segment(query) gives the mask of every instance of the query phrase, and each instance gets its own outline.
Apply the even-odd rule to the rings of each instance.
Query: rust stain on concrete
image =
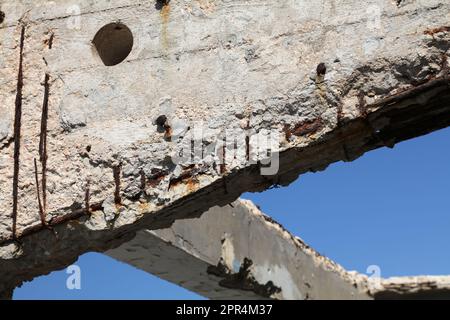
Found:
[[[168,38],[168,27],[171,9],[170,4],[165,4],[162,8],[160,12],[161,20],[162,20],[161,39],[161,43],[162,47],[164,50],[168,49],[168,43],[169,45]]]

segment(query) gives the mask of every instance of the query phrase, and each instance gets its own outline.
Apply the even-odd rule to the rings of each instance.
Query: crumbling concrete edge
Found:
[[[417,300],[421,299],[430,300],[450,300],[450,276],[412,276],[408,277],[394,277],[386,279],[369,279],[368,284],[370,294],[377,300]]]
[[[199,217],[203,212],[216,205],[223,206],[235,200],[245,191],[260,192],[274,185],[287,186],[298,178],[300,174],[325,170],[331,163],[339,161],[353,161],[368,151],[386,146],[392,147],[399,142],[450,126],[450,111],[449,74],[447,74],[407,90],[366,107],[367,117],[354,119],[327,133],[306,146],[302,145],[290,148],[280,153],[280,170],[278,176],[268,177],[260,175],[261,164],[257,164],[231,172],[207,186],[178,200],[156,213],[146,215],[145,201],[125,202],[122,209],[135,212],[142,217],[132,224],[106,230],[97,230],[89,223],[90,219],[103,219],[102,204],[92,204],[90,216],[85,209],[75,210],[68,208],[69,215],[58,215],[57,224],[52,225],[58,237],[40,225],[33,226],[20,237],[20,243],[10,240],[1,243],[0,252],[0,269],[5,271],[0,287],[0,291],[4,288],[9,290],[18,286],[23,282],[65,267],[76,260],[81,254],[91,251],[102,252],[116,247],[134,237],[136,231],[148,228],[155,230],[170,227],[175,220]],[[48,255],[54,257],[51,261],[47,260]]]

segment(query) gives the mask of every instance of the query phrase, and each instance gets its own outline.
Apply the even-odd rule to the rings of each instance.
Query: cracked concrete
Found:
[[[202,1],[172,0],[168,6],[157,9],[152,1],[120,0],[97,3],[81,0],[62,0],[58,2],[3,0],[0,9],[6,15],[0,26],[0,96],[1,104],[0,135],[0,269],[2,273],[0,288],[9,289],[35,277],[66,266],[84,252],[108,250],[132,238],[137,230],[167,228],[176,220],[197,217],[212,206],[229,204],[246,191],[261,191],[273,185],[287,186],[304,172],[324,170],[331,162],[352,161],[371,149],[387,146],[448,126],[450,122],[450,94],[448,89],[449,3],[441,0],[404,1],[400,7],[391,1],[374,0],[368,5],[355,0],[335,1]],[[103,64],[92,41],[102,26],[119,21],[133,32],[133,49],[123,62],[109,68]],[[261,163],[268,154],[255,151],[258,140],[268,132],[275,133],[281,138],[271,154],[279,154],[279,171],[268,176],[261,175]],[[173,163],[180,150],[193,141],[201,146],[203,157]],[[23,89],[18,91],[18,78],[22,29],[24,33],[23,50]],[[154,120],[163,113],[168,116],[170,126],[161,132]],[[44,198],[44,220],[57,234],[57,238],[41,221],[38,200]],[[43,127],[46,81],[48,73],[48,119]],[[231,145],[223,144],[225,131],[236,133]],[[325,75],[317,74],[317,65],[322,62],[328,67]],[[38,160],[38,174],[41,187],[36,187],[34,159]],[[46,157],[42,157],[42,138],[45,134]],[[20,96],[21,108],[17,108],[16,98]],[[198,139],[199,120],[203,134]],[[237,157],[232,146],[238,147]],[[117,167],[121,170],[117,182]]]

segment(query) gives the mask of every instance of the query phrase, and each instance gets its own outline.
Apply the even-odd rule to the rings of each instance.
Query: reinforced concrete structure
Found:
[[[84,0],[1,0],[0,6],[0,291],[5,298],[22,282],[69,265],[85,252],[111,250],[129,241],[154,236],[144,230],[168,229],[179,220],[195,218],[212,207],[232,203],[244,192],[264,190],[272,186],[287,186],[302,174],[326,169],[333,162],[355,160],[367,151],[395,144],[448,126],[450,122],[449,64],[450,4],[444,0],[373,0],[365,2],[354,0],[281,0],[176,0],[166,1],[116,0],[95,2]],[[312,283],[308,276],[304,281],[293,275],[295,282],[283,292],[274,280],[267,288],[268,278],[256,278],[252,292],[263,296],[287,298],[321,297],[325,285]],[[228,274],[235,274],[238,265],[246,274],[250,261],[245,260],[209,270],[231,286]],[[324,282],[337,286],[348,285],[329,272]],[[303,252],[301,244],[293,240],[287,244],[293,252]],[[215,249],[204,262],[213,265],[219,250]],[[403,293],[393,281],[389,296]],[[305,281],[315,289],[305,290]]]

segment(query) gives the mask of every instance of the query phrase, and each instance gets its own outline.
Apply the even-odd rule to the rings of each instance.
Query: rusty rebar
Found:
[[[19,64],[18,71],[17,86],[15,104],[14,136],[14,162],[13,185],[12,198],[13,196],[12,218],[13,222],[12,229],[12,235],[13,239],[17,239],[17,224],[18,202],[19,177],[20,165],[21,132],[22,109],[23,91],[23,56],[24,46],[26,27],[23,25],[21,30]]]

